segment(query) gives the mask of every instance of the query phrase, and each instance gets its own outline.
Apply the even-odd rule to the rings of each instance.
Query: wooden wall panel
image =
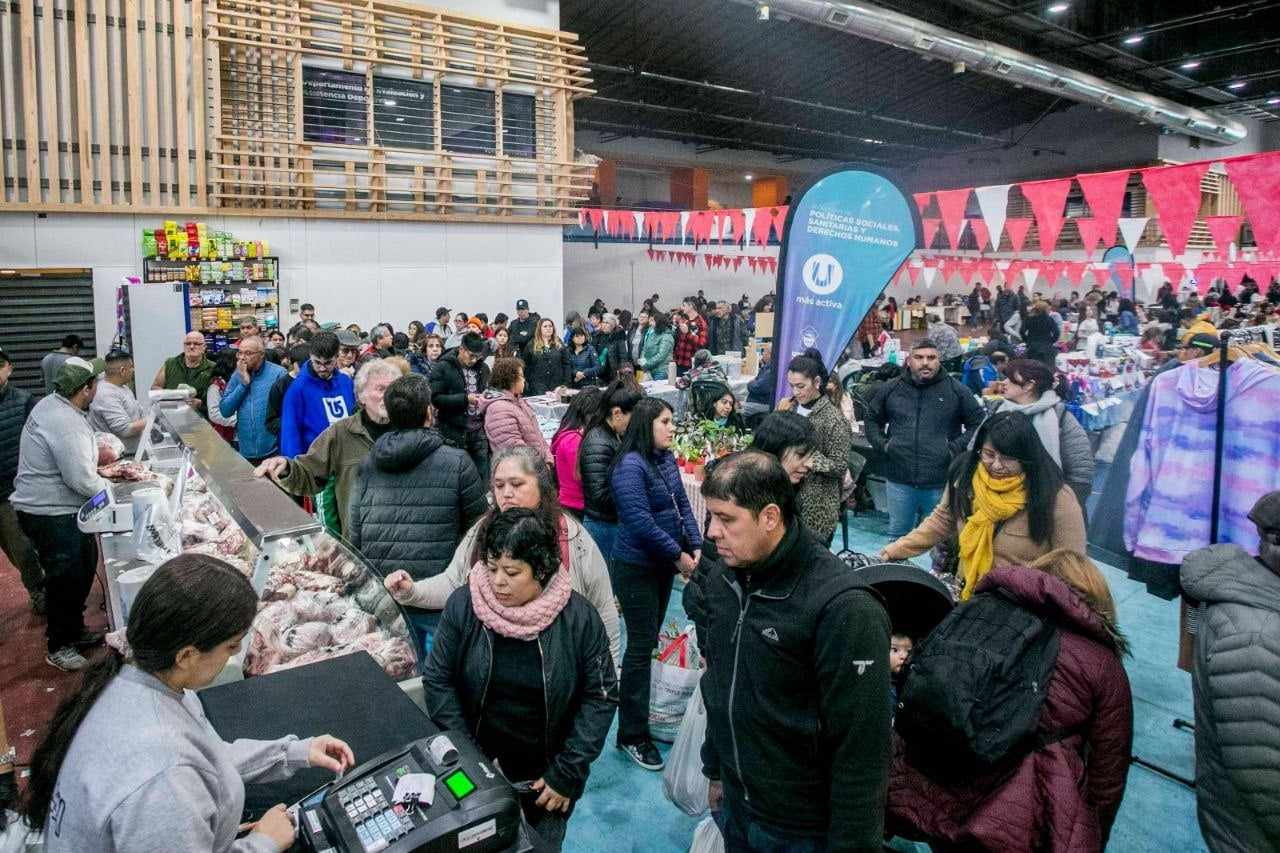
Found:
[[[590,189],[591,169],[573,160],[572,102],[591,92],[585,56],[574,35],[483,20],[391,0],[16,0],[0,18],[0,36],[9,33],[16,50],[0,59],[0,137],[13,140],[12,155],[0,150],[0,209],[163,213],[169,216],[227,214],[441,220],[571,222]],[[362,145],[337,145],[304,138],[303,66],[311,63],[361,74],[369,95]],[[375,76],[428,81],[433,92],[425,150],[379,144],[372,91]],[[464,86],[493,92],[494,113],[489,154],[444,149],[457,132],[443,130],[442,86]],[[503,92],[534,96],[534,149],[504,150]]]

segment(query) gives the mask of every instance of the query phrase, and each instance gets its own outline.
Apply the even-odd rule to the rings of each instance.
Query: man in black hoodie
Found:
[[[360,464],[357,480],[344,514],[347,537],[383,578],[400,569],[418,580],[437,575],[447,567],[462,536],[487,509],[486,489],[466,452],[446,445],[439,431],[432,427],[430,384],[425,377],[411,373],[391,383],[383,397],[392,428],[375,441],[368,457]],[[434,632],[439,613],[410,612],[411,621],[423,642]]]
[[[538,315],[530,312],[528,300],[518,299],[516,305],[516,318],[508,324],[509,342],[513,351],[519,353],[533,340],[539,319]]]
[[[908,360],[908,371],[898,378],[886,382],[872,398],[866,423],[868,440],[877,450],[887,455],[887,498],[889,506],[889,537],[902,537],[933,511],[941,497],[953,455],[968,444],[968,431],[975,430],[983,421],[983,409],[969,389],[942,370],[939,348],[931,339],[923,338],[913,345]]]
[[[430,380],[432,398],[439,418],[439,430],[446,443],[453,447],[466,451],[471,458],[482,480],[488,479],[489,448],[484,429],[484,422],[479,404],[488,385],[490,370],[483,360],[487,351],[486,344],[479,334],[473,332],[463,336],[461,344],[456,348],[448,351],[433,365]]]
[[[890,755],[889,620],[877,597],[801,524],[796,514],[793,485],[776,456],[749,449],[723,458],[708,475],[701,489],[712,517],[706,535],[717,546],[719,562],[711,566],[704,584],[708,667],[700,684],[707,711],[707,732],[701,755],[704,775],[710,780],[709,800],[729,851],[880,851]]]

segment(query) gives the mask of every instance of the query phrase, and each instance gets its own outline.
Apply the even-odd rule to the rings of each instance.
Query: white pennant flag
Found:
[[[1133,218],[1119,218],[1118,223],[1121,234],[1126,246],[1131,253],[1136,251],[1137,245],[1149,221],[1149,217],[1137,217]]]
[[[747,207],[743,209],[744,218],[743,231],[744,235],[751,235],[756,214],[755,208],[751,207]],[[741,237],[742,235],[735,235],[735,237]]]
[[[1030,288],[1034,288],[1035,284],[1041,273],[1040,268],[1024,268],[1022,271],[1026,287]],[[1051,287],[1054,283],[1050,282]]]
[[[1008,194],[1011,185],[995,185],[975,188],[981,214],[988,227],[991,245],[994,251],[999,245],[1007,214]]]
[[[643,225],[644,213],[641,211],[633,211],[632,213],[635,223],[635,230],[634,232],[637,236],[637,238],[643,239],[645,236],[643,229]]]
[[[932,287],[938,271],[936,267],[931,267],[925,266],[921,272],[921,278],[923,279],[926,290]]]
[[[606,236],[610,233],[609,224],[610,226],[611,211],[606,209],[607,210],[602,210],[601,223],[601,233]]]
[[[690,211],[681,211],[680,216],[680,241],[683,245],[685,242],[685,235],[687,230],[688,220],[690,215]]]

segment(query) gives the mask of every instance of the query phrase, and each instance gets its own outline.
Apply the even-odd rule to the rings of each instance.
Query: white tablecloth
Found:
[[[697,480],[694,475],[682,472],[681,477],[690,506],[692,516],[701,531],[706,515],[706,504],[701,492],[701,481]]]
[[[674,408],[677,417],[683,416],[687,391],[677,388],[669,382],[664,380],[654,380],[641,383],[646,395],[664,400]],[[729,387],[740,401],[746,400],[747,386],[755,375],[732,378],[728,380]]]

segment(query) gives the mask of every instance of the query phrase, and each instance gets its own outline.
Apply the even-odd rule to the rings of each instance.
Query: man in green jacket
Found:
[[[207,356],[207,345],[203,334],[198,331],[191,331],[185,336],[183,342],[183,353],[166,360],[153,380],[152,390],[173,390],[184,384],[193,388],[195,393],[191,403],[192,408],[207,416],[205,409],[207,391],[213,379],[214,364]]]
[[[306,452],[291,459],[281,456],[274,456],[262,462],[255,470],[257,477],[269,476],[287,492],[296,495],[314,495],[324,491],[330,477],[335,478],[335,494],[340,532],[345,537],[348,504],[360,464],[368,455],[376,439],[390,428],[383,396],[388,386],[403,375],[400,368],[384,359],[373,359],[361,367],[355,378],[355,392],[360,408],[355,414],[335,422],[319,434]]]

